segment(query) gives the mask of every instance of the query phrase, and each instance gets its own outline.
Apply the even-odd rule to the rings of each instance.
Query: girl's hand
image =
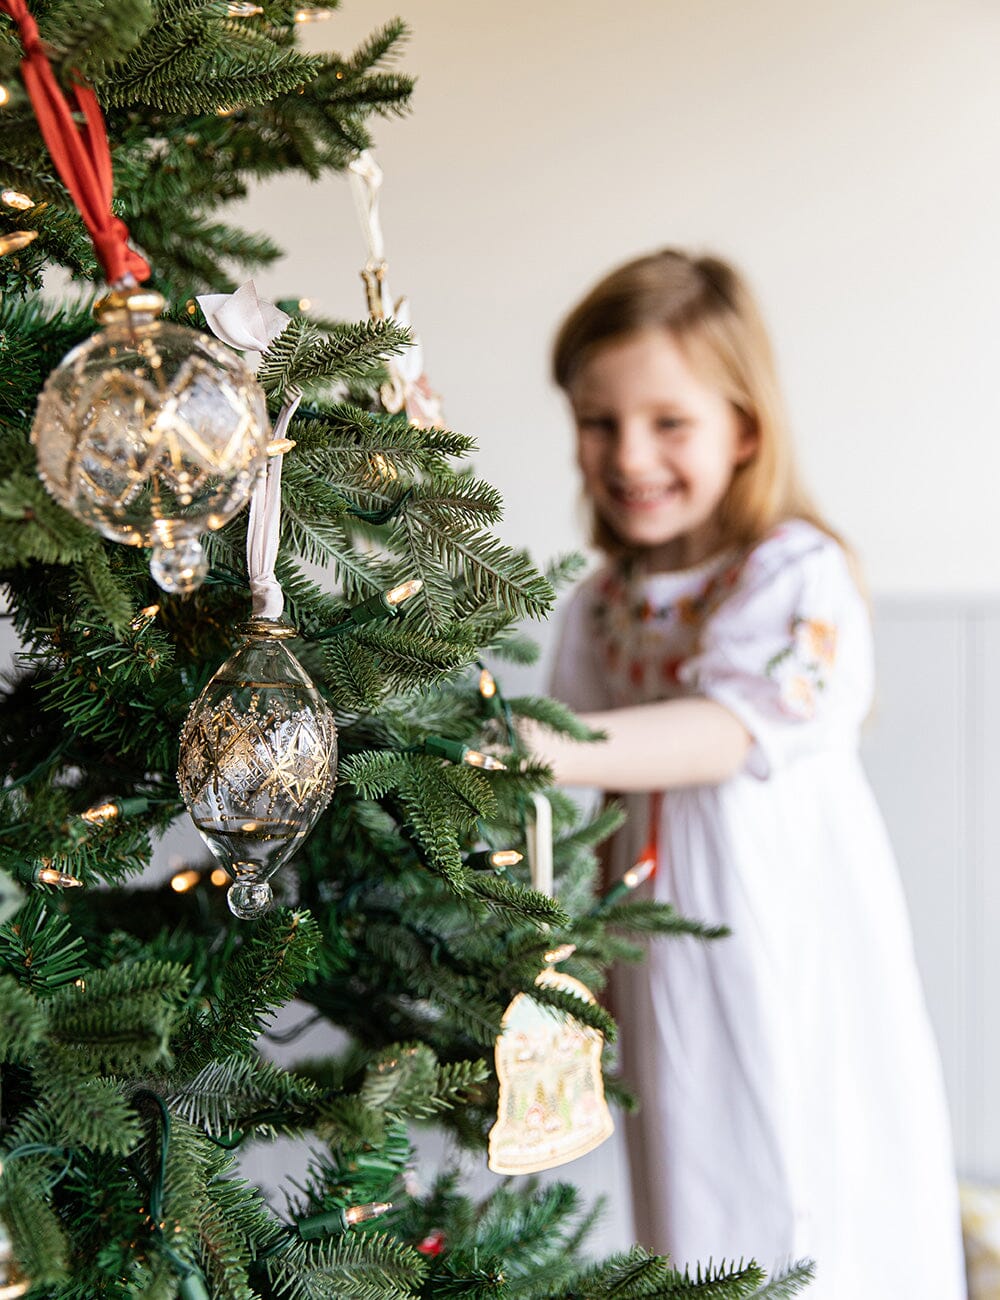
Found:
[[[720,784],[741,772],[753,741],[742,721],[722,705],[710,699],[694,697],[579,715],[588,726],[607,735],[604,741],[577,742],[557,734],[531,720],[521,719],[518,723],[519,734],[532,755],[552,768],[557,784],[594,787],[619,792],[654,790],[706,784]]]

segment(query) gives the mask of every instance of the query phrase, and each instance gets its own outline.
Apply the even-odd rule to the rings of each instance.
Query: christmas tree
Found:
[[[9,1239],[3,1295],[100,1296],[519,1297],[792,1295],[810,1274],[802,1265],[768,1283],[755,1263],[707,1265],[693,1277],[639,1248],[599,1263],[585,1257],[591,1212],[568,1183],[509,1185],[475,1205],[446,1173],[423,1195],[408,1195],[412,1124],[435,1121],[478,1150],[498,1113],[493,1051],[506,1007],[518,993],[614,1041],[614,1022],[598,1004],[536,977],[563,945],[560,969],[598,992],[612,960],[638,957],[637,936],[702,931],[664,905],[594,894],[594,849],[619,823],[613,807],[590,819],[552,790],[555,896],[530,888],[523,855],[528,816],[549,775],[518,748],[517,716],[583,737],[566,710],[543,698],[507,699],[483,663],[531,657],[519,622],[544,616],[576,562],[562,560],[547,574],[489,534],[502,503],[465,465],[472,441],[438,426],[422,427],[385,394],[409,334],[390,318],[351,323],[314,319],[291,301],[256,370],[273,421],[286,415],[280,546],[275,567],[295,655],[338,724],[338,788],[293,856],[271,878],[276,905],[258,920],[237,919],[225,905],[229,874],[205,854],[163,886],[148,883],[154,842],[186,812],[176,772],[192,768],[189,711],[251,621],[245,509],[204,536],[206,579],[191,595],[158,590],[145,549],[108,540],[46,491],[31,442],[38,394],[66,353],[93,334],[92,304],[106,275],[70,192],[54,165],[26,88],[24,28],[3,19],[0,45],[0,576],[24,651],[0,698],[3,799],[0,805],[0,1215]],[[110,139],[116,204],[176,327],[205,328],[198,296],[231,294],[250,273],[280,257],[272,240],[229,225],[218,211],[264,177],[343,171],[369,147],[371,118],[404,111],[412,85],[391,63],[404,29],[393,22],[349,56],[307,56],[296,49],[296,25],[326,11],[213,0],[32,0],[44,51],[63,87],[93,86]],[[344,1053],[282,1069],[267,1059],[266,1026],[293,998],[351,1037]],[[239,1152],[285,1135],[310,1143],[311,1159],[297,1202],[279,1211],[239,1175]],[[607,1094],[628,1105],[627,1089],[607,1068]],[[561,1081],[550,1092],[565,1115],[571,1105]]]

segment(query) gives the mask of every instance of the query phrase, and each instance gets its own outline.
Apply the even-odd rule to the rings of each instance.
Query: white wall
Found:
[[[1000,6],[988,0],[651,0],[472,3],[466,0],[344,0],[344,12],[303,32],[314,48],[348,48],[377,22],[401,12],[414,31],[401,63],[419,78],[410,119],[376,123],[377,155],[386,173],[382,204],[393,287],[410,297],[432,380],[444,394],[450,423],[480,440],[479,468],[508,498],[506,533],[541,557],[579,543],[569,442],[560,400],[546,382],[546,351],[557,319],[596,276],[624,257],[670,242],[717,249],[741,262],[757,286],[771,324],[806,469],[824,507],[859,547],[876,592],[993,591],[1000,571],[993,553],[992,496],[1000,465],[1000,387],[992,381],[1000,330],[1000,166],[998,162]],[[346,183],[335,180],[264,186],[247,214],[291,249],[287,261],[260,279],[269,292],[309,294],[327,313],[360,316],[362,245]]]

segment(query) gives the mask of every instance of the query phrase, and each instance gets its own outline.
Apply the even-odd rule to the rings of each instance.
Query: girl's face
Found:
[[[626,545],[645,551],[646,566],[653,570],[693,566],[710,556],[720,543],[717,512],[737,467],[753,455],[758,439],[726,397],[697,376],[683,352],[668,331],[651,328],[602,345],[581,368],[569,391],[577,432],[577,455],[586,490],[601,518]]]

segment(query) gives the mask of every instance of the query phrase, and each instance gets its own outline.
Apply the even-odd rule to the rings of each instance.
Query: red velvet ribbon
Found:
[[[104,120],[95,93],[86,85],[74,83],[70,95],[85,122],[78,124],[49,62],[35,22],[24,0],[0,0],[0,11],[9,15],[17,25],[24,51],[21,67],[24,84],[32,103],[39,127],[57,172],[65,184],[91,236],[95,252],[112,286],[128,275],[141,282],[150,276],[149,264],[128,245],[129,233],[124,222],[112,214],[113,179],[110,152]]]

